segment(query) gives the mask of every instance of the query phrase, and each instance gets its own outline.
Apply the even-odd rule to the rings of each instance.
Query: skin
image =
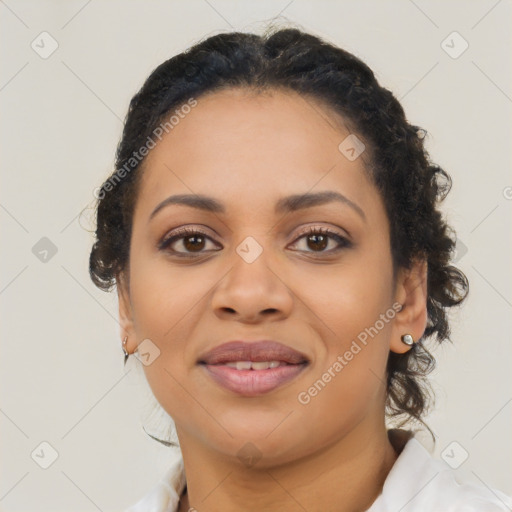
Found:
[[[157,144],[145,160],[143,177],[134,212],[129,267],[119,278],[118,289],[122,336],[128,336],[127,352],[134,352],[141,341],[148,338],[159,348],[161,354],[143,369],[156,398],[175,421],[186,470],[188,492],[180,504],[180,511],[193,507],[199,512],[253,510],[329,510],[358,511],[367,509],[378,495],[397,455],[388,439],[384,418],[386,361],[390,350],[401,354],[409,349],[399,338],[407,332],[417,341],[426,328],[426,264],[418,260],[410,270],[400,269],[393,280],[388,218],[380,194],[364,172],[366,153],[351,162],[337,148],[349,133],[342,121],[318,101],[280,90],[258,95],[247,90],[231,89],[199,97],[197,106]],[[306,354],[311,362],[299,376],[268,394],[246,398],[219,387],[196,362],[200,355],[225,341],[275,339]],[[365,329],[372,325],[397,302],[403,307],[306,406],[298,402],[298,394],[308,390]],[[284,196],[331,190],[341,193],[363,210],[365,219],[347,204],[332,202],[284,214],[274,213],[275,203]],[[226,213],[212,213],[182,205],[168,205],[148,220],[157,205],[173,194],[205,194],[224,204]],[[183,225],[202,228],[209,238],[193,246],[187,238],[175,241],[171,248],[193,256],[185,260],[157,247],[164,237]],[[307,227],[329,228],[352,243],[335,252],[338,242],[331,237],[327,248],[307,239]],[[254,262],[248,264],[235,250],[250,235],[264,250]],[[252,467],[236,455],[249,442],[255,446],[260,458]]]

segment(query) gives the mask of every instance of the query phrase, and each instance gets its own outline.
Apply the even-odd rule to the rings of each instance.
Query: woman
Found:
[[[298,510],[372,511],[507,510],[508,498],[500,492],[457,483],[447,465],[434,461],[410,431],[386,428],[386,418],[421,420],[429,401],[423,378],[434,364],[423,344],[429,337],[441,342],[450,335],[446,309],[462,303],[469,287],[464,273],[449,264],[455,244],[437,206],[451,188],[448,174],[430,161],[423,144],[424,131],[408,123],[397,99],[377,82],[371,70],[355,56],[297,29],[282,29],[261,36],[234,32],[213,36],[158,66],[132,100],[117,153],[116,171],[103,183],[98,195],[96,240],[90,256],[90,276],[105,291],[117,286],[124,356],[137,352],[154,397],[174,421],[183,459],[170,469],[159,486],[129,510],[165,511]]]

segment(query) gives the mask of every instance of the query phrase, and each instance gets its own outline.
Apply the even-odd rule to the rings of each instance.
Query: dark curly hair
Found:
[[[390,239],[394,273],[399,267],[410,268],[415,259],[428,263],[427,294],[427,327],[419,342],[435,336],[438,342],[448,339],[450,332],[446,309],[461,303],[467,295],[469,286],[466,276],[449,262],[455,250],[455,233],[446,223],[437,207],[451,189],[451,179],[443,169],[431,162],[424,145],[425,130],[408,123],[401,105],[390,91],[380,86],[370,68],[357,57],[317,37],[295,28],[271,29],[262,35],[234,32],[215,35],[202,41],[158,66],[150,75],[130,103],[121,140],[117,148],[116,169],[98,190],[96,239],[90,255],[90,276],[97,287],[110,291],[128,265],[132,218],[144,160],[137,154],[171,111],[204,94],[237,87],[259,91],[276,89],[292,91],[320,101],[342,117],[347,126],[365,142],[371,156],[365,168],[383,198],[390,225]],[[430,391],[425,377],[434,367],[435,360],[422,343],[417,343],[404,355],[390,352],[387,367],[387,415],[406,421],[413,419],[420,422],[430,403]]]

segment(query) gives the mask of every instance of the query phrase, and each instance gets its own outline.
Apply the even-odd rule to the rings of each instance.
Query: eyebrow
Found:
[[[323,192],[299,194],[287,196],[278,200],[275,206],[275,214],[282,214],[296,211],[333,202],[339,202],[352,208],[362,219],[366,221],[366,216],[362,208],[342,194],[332,191],[323,191]],[[213,213],[225,213],[225,209],[224,205],[214,198],[203,195],[195,194],[172,195],[157,205],[150,215],[149,221],[160,211],[164,208],[170,205],[183,205],[194,208]]]

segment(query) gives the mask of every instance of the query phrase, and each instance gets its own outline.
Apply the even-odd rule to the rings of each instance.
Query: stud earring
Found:
[[[405,344],[409,346],[413,346],[415,342],[411,334],[405,334],[401,336],[401,341]]]
[[[122,344],[122,348],[124,355],[124,365],[126,365],[126,363],[130,354],[128,353],[126,349],[126,345],[128,338],[127,336],[123,339]]]

